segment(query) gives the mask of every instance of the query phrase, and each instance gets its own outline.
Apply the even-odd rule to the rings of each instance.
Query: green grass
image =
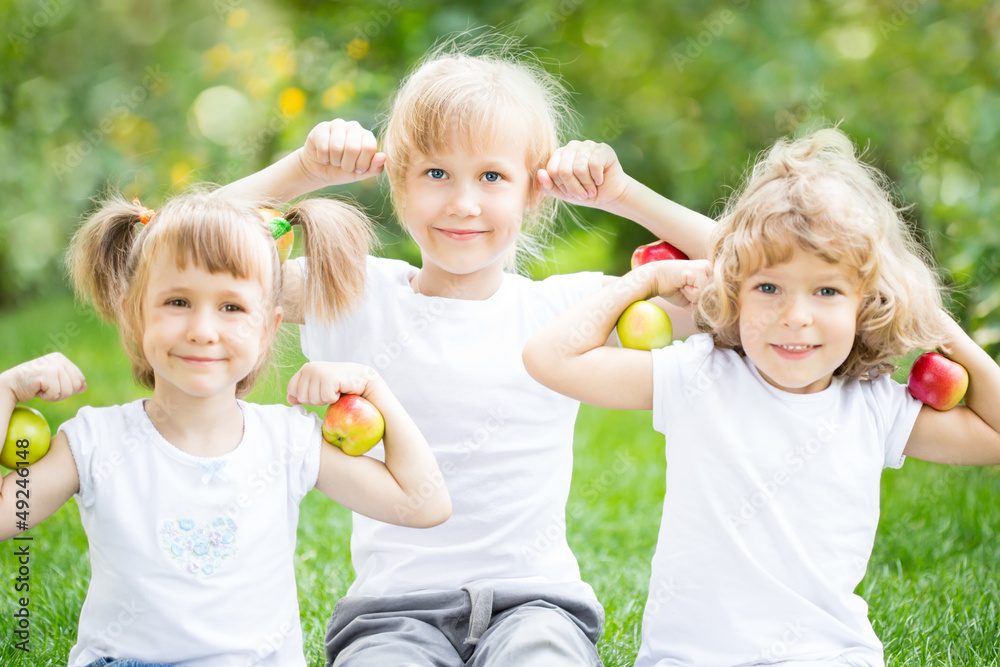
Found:
[[[1000,468],[957,468],[931,465],[912,460],[899,471],[887,471],[883,478],[882,518],[873,556],[860,592],[869,603],[875,630],[884,642],[890,666],[960,665],[974,667],[1000,666]],[[607,667],[631,665],[638,647],[639,629],[664,489],[663,436],[652,431],[649,413],[618,413],[584,407],[579,418],[574,481],[567,511],[570,542],[580,562],[584,579],[593,585],[608,614],[600,649]],[[30,576],[31,650],[27,655],[13,648],[12,615],[16,608],[14,542],[0,545],[0,565],[4,574],[0,589],[0,665],[63,665],[66,661],[89,578],[89,561],[75,503],[70,503],[32,532]],[[57,348],[83,367],[89,383],[86,394],[55,404],[36,402],[54,426],[73,415],[83,404],[102,405],[121,403],[145,394],[134,387],[115,332],[66,298],[55,298],[0,315],[0,366],[6,367]],[[303,627],[310,664],[321,665],[324,627],[335,600],[344,593],[352,578],[349,557],[350,513],[314,491],[303,503],[299,533],[297,569]],[[293,335],[286,340],[288,363],[253,394],[252,400],[275,402],[283,400],[283,386],[301,359]]]

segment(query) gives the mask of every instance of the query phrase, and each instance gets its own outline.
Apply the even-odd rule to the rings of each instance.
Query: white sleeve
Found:
[[[903,453],[922,405],[920,401],[912,397],[905,386],[900,384],[886,374],[869,381],[876,413],[881,421],[884,435],[884,467],[900,468],[906,459]]]
[[[697,398],[697,394],[707,388],[706,383],[716,381],[721,371],[712,365],[720,360],[713,357],[714,343],[710,334],[695,334],[684,340],[676,341],[666,347],[652,350],[653,370],[653,428],[659,432],[666,434],[669,427],[669,408],[682,409],[687,402]]]
[[[107,436],[107,431],[97,409],[86,406],[80,409],[76,416],[63,423],[58,430],[66,434],[77,468],[79,479],[79,490],[76,495],[78,503],[84,507],[92,507],[96,494],[95,485],[99,479],[102,463],[99,456],[100,444]],[[109,465],[105,461],[103,465]]]
[[[547,302],[551,304],[553,309],[553,317],[566,310],[590,294],[602,288],[604,277],[601,272],[581,272],[576,273],[551,275],[538,283],[544,291]]]
[[[319,472],[320,450],[322,439],[322,422],[316,414],[308,412],[301,406],[287,407],[287,424],[289,461],[287,467],[289,493],[297,504],[316,484]]]

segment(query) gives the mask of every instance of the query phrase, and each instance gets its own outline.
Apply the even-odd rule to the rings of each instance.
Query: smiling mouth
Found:
[[[787,359],[800,359],[808,356],[814,351],[820,347],[819,345],[799,344],[773,344],[772,346],[778,355]]]
[[[221,359],[215,358],[206,358],[178,355],[178,358],[187,363],[198,365],[208,365],[212,363],[221,361]]]
[[[436,228],[439,232],[452,239],[459,240],[473,239],[487,232],[483,230],[444,229],[440,228]]]

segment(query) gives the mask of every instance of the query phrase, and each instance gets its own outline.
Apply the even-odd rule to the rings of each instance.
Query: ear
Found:
[[[283,310],[281,306],[276,306],[273,316],[273,328],[271,329],[273,332],[277,332],[283,317]]]

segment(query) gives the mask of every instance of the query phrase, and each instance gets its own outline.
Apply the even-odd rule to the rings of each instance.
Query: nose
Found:
[[[218,330],[215,324],[215,314],[213,310],[209,308],[195,308],[188,319],[187,336],[189,342],[200,344],[210,344],[218,341],[219,337]]]
[[[446,211],[449,215],[460,217],[475,217],[481,215],[481,209],[475,185],[468,183],[458,183],[453,187],[448,203]]]
[[[784,326],[792,328],[798,328],[809,326],[813,320],[811,311],[809,307],[808,296],[802,295],[792,295],[785,298],[782,304],[781,320]]]

